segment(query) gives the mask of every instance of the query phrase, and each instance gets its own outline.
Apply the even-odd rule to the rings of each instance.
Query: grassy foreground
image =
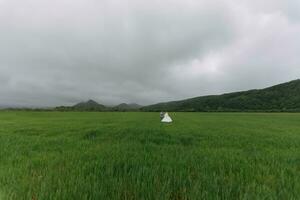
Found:
[[[0,112],[0,199],[31,199],[35,200],[60,199],[171,199],[300,199],[300,114],[253,114],[231,113],[171,113],[175,123],[169,124],[160,124],[158,113],[88,113],[28,112]]]

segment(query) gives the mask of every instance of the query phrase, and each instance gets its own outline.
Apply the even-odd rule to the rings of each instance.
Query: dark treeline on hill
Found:
[[[112,110],[117,111],[135,111],[140,109],[141,108],[143,107],[139,105],[134,103],[130,104],[123,103],[114,107],[112,107]]]
[[[206,96],[193,98],[185,100],[162,103],[157,104],[148,106],[141,108],[142,111],[170,111],[211,112],[227,112],[250,111],[256,112],[260,111],[279,112],[300,112],[300,80],[296,80],[290,82],[259,90],[252,90],[241,92],[230,93],[221,95]]]

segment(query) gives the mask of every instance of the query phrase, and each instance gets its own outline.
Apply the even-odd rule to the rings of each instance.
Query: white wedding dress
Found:
[[[172,120],[170,116],[167,114],[169,113],[165,113],[164,117],[161,122],[170,123],[172,122]]]

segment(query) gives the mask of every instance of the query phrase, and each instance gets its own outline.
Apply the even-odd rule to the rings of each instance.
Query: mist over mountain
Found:
[[[66,111],[100,111],[98,112],[107,111],[154,111],[158,112],[163,111],[177,111],[200,112],[228,112],[230,111],[235,112],[240,111],[245,112],[249,111],[262,112],[266,111],[293,112],[300,112],[300,79],[288,82],[263,89],[255,89],[246,91],[242,91],[218,95],[202,96],[183,100],[166,102],[145,106],[134,103],[123,103],[114,106],[101,104],[93,100],[90,100],[78,103],[72,106],[59,106],[54,108],[44,107],[34,107],[36,106],[29,107],[0,105],[0,109],[28,109]]]
[[[99,111],[104,110],[107,108],[104,105],[100,104],[93,100],[89,100],[85,102],[81,102],[77,104],[72,107],[74,110],[91,111]]]

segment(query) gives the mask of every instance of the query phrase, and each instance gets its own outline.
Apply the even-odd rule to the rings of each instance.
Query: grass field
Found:
[[[0,115],[0,199],[31,199],[35,200],[60,199],[100,199],[202,199],[300,199],[300,114],[202,113],[171,113],[175,123],[169,124],[160,124],[158,113],[109,113],[7,112],[2,111]]]

